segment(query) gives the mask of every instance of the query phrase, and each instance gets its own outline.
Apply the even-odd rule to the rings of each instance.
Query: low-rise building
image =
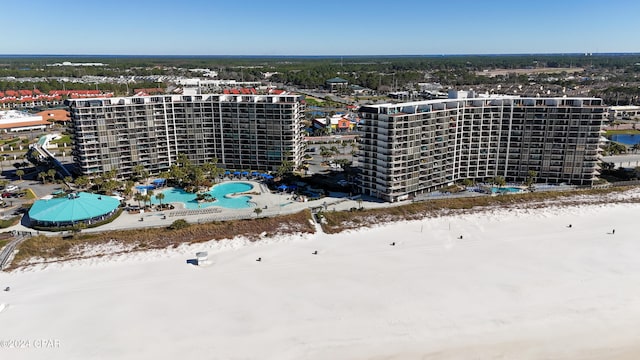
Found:
[[[21,111],[15,110],[7,110],[5,111],[0,111],[0,131],[7,132],[15,132],[37,130],[44,130],[52,125],[46,120],[44,120],[42,116]]]

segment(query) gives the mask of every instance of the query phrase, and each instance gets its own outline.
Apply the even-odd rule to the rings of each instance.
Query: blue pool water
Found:
[[[618,135],[612,135],[610,139],[612,141],[620,143],[631,146],[640,143],[640,135],[634,134],[620,134]]]
[[[492,187],[491,190],[492,193],[517,193],[522,191],[522,189],[521,188],[513,187],[501,187],[503,188],[496,187]]]
[[[196,200],[196,194],[186,192],[181,189],[172,188],[162,192],[165,197],[162,201],[165,205],[166,203],[179,202],[184,203],[187,209],[193,209],[204,208],[214,206],[236,209],[246,208],[250,207],[249,201],[252,197],[248,196],[227,197],[227,195],[249,191],[254,188],[251,184],[240,182],[230,182],[228,183],[220,184],[213,187],[208,193],[212,195],[217,200],[213,202],[204,202],[198,203]],[[156,204],[160,203],[154,195],[151,203]]]

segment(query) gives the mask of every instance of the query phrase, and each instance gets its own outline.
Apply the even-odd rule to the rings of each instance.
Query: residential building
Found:
[[[455,99],[433,100],[413,102],[362,106],[359,110],[362,121],[360,152],[362,165],[361,193],[393,202],[407,199],[419,194],[433,191],[461,179],[488,180],[501,175],[508,181],[521,181],[526,179],[530,171],[535,171],[540,182],[592,185],[597,178],[599,168],[600,134],[606,111],[603,101],[597,98],[557,98],[479,97],[467,98],[463,96]]]
[[[74,160],[82,173],[90,176],[103,174],[111,170],[117,170],[119,177],[131,177],[135,165],[142,164],[152,175],[167,170],[176,162],[178,154],[184,154],[195,164],[200,165],[217,157],[219,166],[229,169],[270,171],[276,169],[286,160],[297,166],[301,164],[303,155],[304,101],[301,95],[255,95],[205,94],[199,95],[167,95],[68,100],[74,137]]]

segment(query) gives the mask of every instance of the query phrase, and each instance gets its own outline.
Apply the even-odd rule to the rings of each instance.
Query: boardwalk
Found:
[[[4,270],[10,263],[13,258],[14,253],[17,246],[30,237],[31,237],[31,233],[25,232],[27,233],[18,233],[16,237],[12,240],[4,247],[0,253],[0,271]]]

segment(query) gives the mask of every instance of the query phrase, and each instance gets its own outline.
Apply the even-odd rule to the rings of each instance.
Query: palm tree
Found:
[[[77,186],[83,189],[89,184],[89,179],[85,176],[81,176],[77,178],[76,178],[74,182]]]
[[[256,215],[256,217],[259,217],[262,212],[262,209],[257,207],[256,208],[255,207],[253,211]]]
[[[529,170],[528,173],[528,175],[526,179],[525,184],[531,189],[536,180],[538,174],[537,172],[533,170]]]
[[[162,201],[165,197],[165,196],[162,192],[155,195],[156,198],[159,202],[159,207],[162,208]]]
[[[506,181],[504,177],[501,176],[497,176],[493,178],[493,183],[499,187],[500,188],[504,187],[506,185]]]
[[[18,176],[21,181],[24,175],[24,170],[20,169],[16,170],[16,176]]]
[[[124,194],[125,198],[129,198],[131,196],[132,192],[132,187],[128,186],[130,187],[125,186],[123,192],[123,196]]]
[[[146,202],[148,202],[150,207],[151,205],[151,201],[154,194],[152,190],[147,190],[147,192],[145,196],[145,205],[146,207]]]
[[[57,173],[58,172],[54,169],[50,169],[47,171],[47,175],[52,178],[51,179],[52,182],[55,182],[55,177]]]
[[[46,181],[47,177],[47,173],[43,171],[38,174],[38,178],[41,179],[42,183],[44,184]]]
[[[103,182],[104,184],[104,180],[100,175],[92,180],[94,185],[97,187],[97,191],[100,191],[102,188]]]
[[[138,202],[138,207],[141,207],[141,201],[144,200],[144,196],[140,193],[139,192],[134,195],[134,200]]]
[[[151,199],[152,195],[151,196],[148,192],[147,194],[142,196],[143,198],[143,202],[145,209],[147,205],[147,204],[148,202],[150,207],[151,203]]]
[[[65,176],[63,180],[65,184],[69,187],[70,190],[71,188],[71,183],[73,182],[73,178],[70,176]]]
[[[136,164],[132,169],[136,178],[138,179],[142,179],[143,171],[145,170],[143,165],[139,164]]]

